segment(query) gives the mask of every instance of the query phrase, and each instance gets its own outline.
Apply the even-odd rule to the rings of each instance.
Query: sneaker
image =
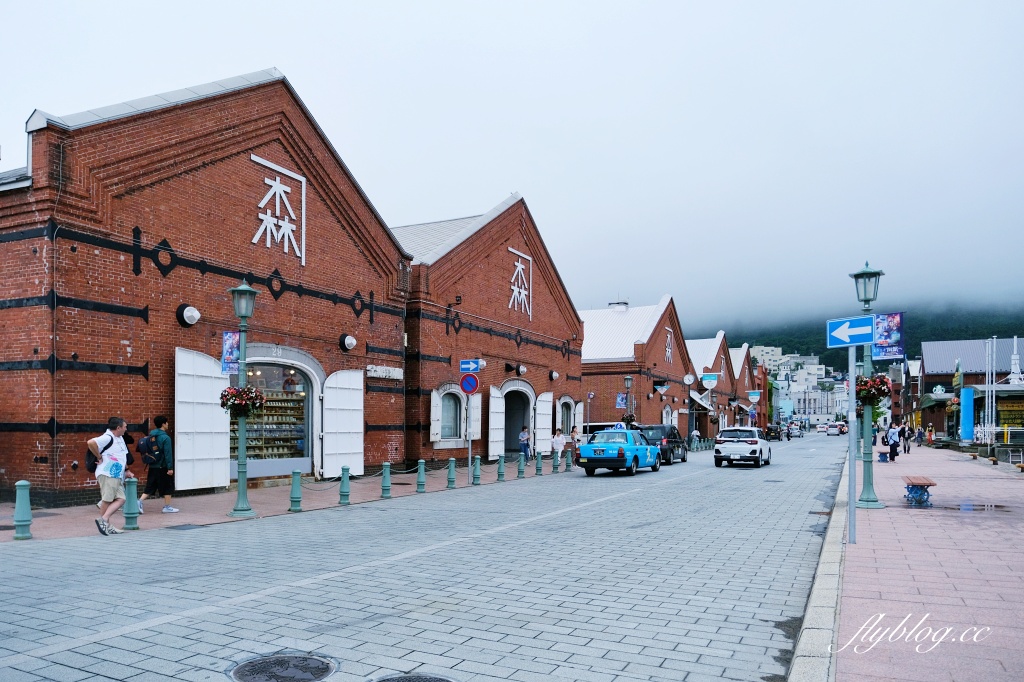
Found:
[[[106,529],[106,534],[109,535],[123,534],[125,531],[118,529],[112,525],[108,525]]]
[[[180,509],[168,505],[163,507],[162,512],[163,513],[178,513]]]
[[[102,517],[94,520],[100,533],[102,535],[106,536],[108,533],[108,524]]]
[[[143,500],[139,499],[141,500],[138,500],[138,511],[139,515],[140,515],[144,514],[143,505]]]

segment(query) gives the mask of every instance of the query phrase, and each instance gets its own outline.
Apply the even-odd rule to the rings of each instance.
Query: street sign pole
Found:
[[[849,346],[848,351],[848,401],[848,469],[849,473],[848,498],[848,544],[856,544],[856,456],[858,448],[856,412],[856,346]]]

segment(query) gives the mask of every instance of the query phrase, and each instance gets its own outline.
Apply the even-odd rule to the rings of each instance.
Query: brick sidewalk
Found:
[[[234,508],[237,492],[233,490],[204,495],[175,497],[172,503],[181,512],[173,514],[162,514],[163,498],[146,500],[145,513],[138,518],[140,530],[149,530],[185,525],[211,525],[245,520],[226,516]],[[32,540],[78,537],[98,534],[94,521],[99,515],[95,504],[75,507],[33,510]],[[249,505],[260,518],[287,514],[290,503],[290,483],[273,487],[249,489],[248,494]],[[338,506],[339,496],[339,482],[321,483],[304,478],[301,507],[306,511]],[[358,504],[381,499],[381,475],[352,479],[350,487],[350,504]],[[391,497],[416,494],[416,472],[405,474],[392,474]],[[447,489],[447,469],[427,472],[426,492],[435,492]],[[497,461],[481,464],[481,485],[497,483]],[[0,526],[13,526],[14,503],[1,503],[0,508]],[[456,474],[456,487],[471,486],[466,467],[460,467]],[[505,482],[516,482],[518,463],[506,463]],[[0,542],[13,541],[14,530],[0,531]],[[112,521],[117,527],[123,526],[124,520],[120,512],[115,512]],[[535,462],[530,462],[525,471],[527,478],[535,477]],[[551,475],[551,460],[544,460],[544,476]],[[560,474],[564,472],[564,460],[561,461]],[[395,470],[404,467],[404,463],[397,463]]]
[[[1019,615],[1024,609],[1024,474],[1004,463],[993,467],[988,460],[974,460],[962,453],[913,446],[910,455],[901,455],[896,463],[874,464],[875,490],[885,509],[857,511],[857,544],[846,546],[841,598],[836,676],[837,682],[909,680],[934,681],[1019,680],[1024,678],[1024,651],[1020,648],[1024,627]],[[906,507],[902,475],[925,475],[938,483],[931,490],[934,507],[925,510]],[[903,627],[914,632],[910,642],[895,635],[901,620],[910,615]],[[880,641],[871,649],[870,632]],[[858,465],[858,495],[861,487],[861,472]],[[946,635],[936,645],[937,633]]]

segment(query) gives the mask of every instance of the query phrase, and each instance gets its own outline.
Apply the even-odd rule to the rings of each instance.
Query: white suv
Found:
[[[750,427],[730,427],[722,430],[715,439],[715,467],[721,467],[723,462],[730,465],[742,462],[751,463],[756,467],[771,464],[771,451],[762,429]]]

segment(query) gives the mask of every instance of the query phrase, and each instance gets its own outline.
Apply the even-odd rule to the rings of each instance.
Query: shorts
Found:
[[[98,475],[97,479],[101,493],[101,497],[102,501],[109,503],[113,502],[117,499],[126,499],[123,481],[121,478],[115,478],[104,475]]]
[[[146,484],[144,490],[144,494],[148,496],[154,496],[159,490],[159,495],[163,496],[172,495],[174,491],[174,487],[173,476],[168,474],[168,470],[164,468],[150,467],[148,472]]]

